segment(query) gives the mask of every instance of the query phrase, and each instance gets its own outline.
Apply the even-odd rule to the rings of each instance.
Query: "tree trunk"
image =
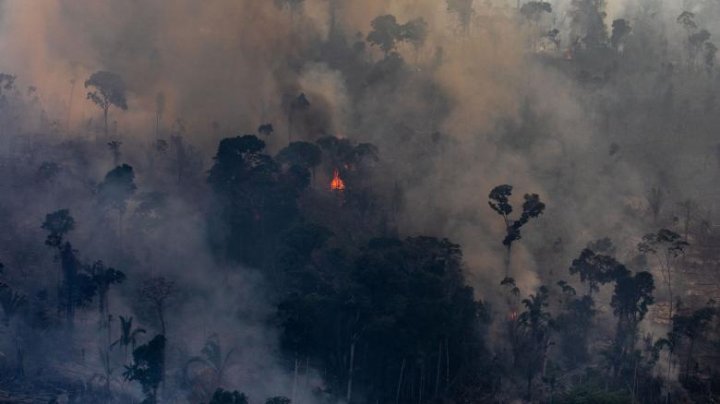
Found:
[[[76,81],[73,79],[71,84],[71,88],[69,102],[67,120],[66,124],[66,128],[69,133],[70,130],[71,118],[73,102],[73,98]]]
[[[446,367],[445,388],[445,394],[447,394],[450,384],[450,362],[449,345],[448,338],[446,335],[445,339],[445,343],[446,361],[445,361]]]
[[[296,402],[296,398],[297,384],[299,368],[299,362],[296,354],[295,356],[294,363],[293,384],[291,392],[291,402],[294,403]]]
[[[425,380],[424,379],[424,371],[425,373],[424,364],[424,360],[420,365],[420,377],[418,393],[418,404],[422,404],[423,393]]]
[[[292,109],[288,114],[288,145],[291,143],[292,139]]]
[[[436,371],[435,386],[435,390],[434,394],[436,398],[437,398],[439,394],[440,378],[441,373],[442,353],[442,340],[440,340],[438,346],[438,351],[437,364]]]
[[[511,245],[506,246],[506,252],[504,261],[505,269],[505,278],[509,278],[510,273],[511,253]]]
[[[398,404],[400,399],[403,379],[406,360],[404,357],[401,363],[400,371],[396,392],[396,404]]]
[[[104,122],[104,131],[105,139],[109,138],[108,137],[108,107],[105,107],[103,110]]]
[[[692,356],[694,348],[695,340],[695,338],[690,338],[690,344],[688,350],[688,356],[686,361],[685,378],[689,378],[691,364],[692,362]]]
[[[354,368],[354,358],[355,354],[356,338],[354,337],[351,343],[350,348],[349,366],[348,373],[347,392],[346,399],[347,404],[351,404]]]

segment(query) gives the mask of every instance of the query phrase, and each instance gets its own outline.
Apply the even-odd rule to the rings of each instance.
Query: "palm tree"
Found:
[[[192,357],[186,362],[183,371],[185,381],[190,385],[191,379],[190,371],[193,366],[197,365],[202,368],[201,372],[210,372],[212,375],[210,385],[201,386],[202,390],[201,395],[208,396],[198,398],[205,399],[210,396],[222,383],[223,377],[231,356],[235,350],[231,349],[223,355],[223,353],[218,334],[212,334],[205,343],[200,355]]]
[[[119,338],[111,344],[111,348],[112,347],[118,344],[122,345],[124,349],[124,360],[128,359],[127,358],[128,347],[131,347],[133,351],[135,350],[138,336],[142,334],[146,333],[146,330],[139,328],[133,329],[133,317],[124,318],[123,316],[119,316],[121,324],[121,334]]]

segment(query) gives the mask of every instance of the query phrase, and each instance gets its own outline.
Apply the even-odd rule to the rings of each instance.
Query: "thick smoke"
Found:
[[[156,95],[163,92],[166,102],[160,123],[161,134],[180,133],[204,156],[196,180],[200,183],[220,138],[255,131],[259,124],[271,122],[277,132],[266,141],[274,152],[287,144],[289,100],[303,92],[312,102],[311,112],[292,123],[296,137],[309,140],[332,134],[378,145],[381,158],[378,188],[402,190],[397,229],[404,235],[437,234],[462,244],[469,278],[479,298],[500,302],[496,286],[503,264],[504,222],[487,207],[487,194],[494,185],[512,182],[516,191],[512,201],[518,207],[523,193],[538,193],[549,208],[543,216],[523,229],[523,238],[513,247],[512,270],[524,295],[557,276],[588,242],[611,235],[623,259],[631,260],[640,235],[653,230],[648,217],[651,187],[663,191],[666,214],[687,198],[704,201],[704,219],[712,223],[717,197],[710,191],[718,179],[714,126],[716,78],[711,89],[681,72],[668,78],[669,65],[652,64],[664,58],[679,66],[687,59],[684,31],[674,20],[683,9],[696,12],[698,25],[719,36],[718,7],[710,2],[610,1],[594,15],[575,0],[552,1],[553,13],[532,24],[517,17],[515,1],[475,1],[471,27],[465,30],[443,0],[305,0],[300,10],[278,8],[273,0],[90,1],[40,0],[2,2],[0,33],[0,70],[17,75],[19,84],[38,88],[38,101],[17,107],[28,113],[20,127],[30,133],[41,110],[48,127],[57,124],[70,144],[76,138],[91,137],[91,128],[102,120],[96,107],[85,99],[84,80],[97,69],[118,73],[129,86],[129,111],[111,110],[125,155],[143,165],[141,150],[155,139]],[[83,184],[75,173],[91,172],[98,182],[111,166],[99,158],[63,172],[63,188],[73,190],[59,200],[39,194],[31,200],[2,197],[9,212],[23,212],[11,221],[27,233],[44,260],[30,260],[38,267],[52,268],[37,221],[46,213],[65,206],[77,215],[76,247],[119,266],[139,267],[136,290],[143,279],[162,274],[203,291],[195,296],[174,296],[168,333],[186,336],[178,351],[197,352],[210,335],[219,334],[222,346],[236,353],[226,375],[256,399],[282,393],[290,396],[293,380],[277,354],[277,334],[271,323],[272,303],[264,293],[266,280],[251,267],[238,271],[214,260],[206,245],[204,215],[211,206],[209,196],[167,201],[166,214],[139,241],[106,235],[107,217],[76,195],[92,195],[92,184]],[[405,42],[397,48],[411,72],[378,69],[384,80],[359,82],[344,54],[330,59],[334,35],[363,43],[375,17],[391,13],[402,23],[421,17],[428,23],[428,37],[420,47]],[[616,18],[626,18],[634,28],[622,51],[626,64],[598,61],[591,70],[562,64],[571,51],[579,22],[610,34]],[[562,40],[558,55],[546,56],[530,47],[537,33],[558,27]],[[694,131],[678,141],[679,113],[667,114],[665,100],[699,122]],[[114,311],[142,313],[129,293],[113,297]],[[39,150],[33,159],[69,159],[70,150]],[[360,62],[381,64],[383,51],[373,47]],[[313,372],[297,397],[322,382]],[[137,320],[157,328],[152,312]],[[153,183],[150,173],[138,183]]]

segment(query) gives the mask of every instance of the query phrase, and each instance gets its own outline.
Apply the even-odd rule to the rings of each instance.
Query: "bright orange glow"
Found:
[[[330,184],[330,186],[331,190],[338,191],[342,191],[345,189],[345,185],[342,179],[340,178],[338,169],[334,169],[333,176],[333,178]]]

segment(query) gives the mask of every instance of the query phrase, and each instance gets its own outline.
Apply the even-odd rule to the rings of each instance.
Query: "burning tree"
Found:
[[[333,174],[333,178],[330,184],[330,186],[331,190],[336,191],[343,191],[345,190],[345,186],[344,181],[340,178],[338,169],[334,169]]]

